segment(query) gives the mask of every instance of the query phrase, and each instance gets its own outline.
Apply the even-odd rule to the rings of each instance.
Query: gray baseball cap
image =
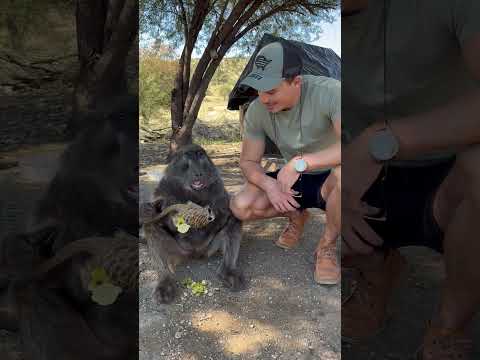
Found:
[[[292,49],[285,47],[279,42],[273,42],[260,49],[256,55],[252,65],[253,69],[239,84],[249,86],[259,91],[267,91],[271,90],[279,85],[283,79],[295,76],[301,74],[302,64],[300,56]]]

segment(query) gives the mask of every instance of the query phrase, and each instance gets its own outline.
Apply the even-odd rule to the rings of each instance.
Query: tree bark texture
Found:
[[[78,56],[80,64],[80,70],[74,93],[72,118],[69,127],[69,134],[74,135],[90,124],[89,116],[96,109],[106,107],[116,96],[125,94],[127,90],[125,67],[128,53],[138,32],[138,0],[76,0],[76,21]]]

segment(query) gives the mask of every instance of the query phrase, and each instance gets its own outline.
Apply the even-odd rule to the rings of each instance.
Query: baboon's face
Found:
[[[74,171],[91,172],[97,177],[96,182],[110,183],[112,188],[119,189],[127,196],[136,200],[138,196],[138,141],[137,136],[138,132],[112,125],[113,121],[106,121],[84,132],[78,139],[75,147],[70,150],[65,160],[66,165]]]
[[[218,171],[204,150],[204,149],[197,145],[189,145],[182,148],[175,154],[166,171],[169,177],[170,176],[176,177],[179,182],[188,190],[197,191],[201,191],[207,188],[219,179]]]

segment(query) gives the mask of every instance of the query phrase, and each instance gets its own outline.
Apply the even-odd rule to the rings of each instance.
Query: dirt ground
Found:
[[[327,360],[340,359],[340,291],[338,286],[321,287],[313,282],[313,252],[322,230],[324,217],[321,211],[312,211],[313,217],[307,226],[303,241],[297,249],[288,251],[277,248],[273,244],[286,222],[280,219],[245,224],[240,256],[240,265],[249,281],[248,288],[235,294],[222,287],[214,272],[221,261],[218,256],[207,261],[194,261],[178,268],[177,279],[191,278],[195,281],[207,280],[208,295],[194,296],[189,289],[183,288],[181,295],[172,305],[157,305],[152,301],[151,294],[154,288],[156,277],[145,246],[140,247],[140,360],[161,359],[176,360],[211,359],[215,360],[232,359],[321,359]],[[228,191],[232,193],[237,192],[243,181],[238,165],[239,145],[210,145],[206,147],[215,164],[219,167]],[[152,166],[151,155],[162,153],[147,147],[143,152],[142,161],[151,165],[141,169],[151,172],[157,172],[162,166]]]

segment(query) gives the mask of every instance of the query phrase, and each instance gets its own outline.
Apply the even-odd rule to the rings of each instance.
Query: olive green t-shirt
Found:
[[[284,158],[288,161],[293,157],[301,153],[311,153],[320,151],[335,143],[337,138],[334,131],[333,121],[341,118],[341,83],[337,80],[323,76],[303,75],[301,94],[300,100],[293,108],[275,113],[270,113],[257,97],[250,105],[246,113],[244,127],[244,137],[254,139],[265,140],[265,136],[269,137],[278,148]]]
[[[354,15],[342,17],[342,90],[343,104],[342,135],[348,143],[371,124],[384,118],[385,110],[391,121],[400,121],[404,117],[430,111],[463,96],[479,86],[469,72],[462,56],[462,47],[475,34],[480,34],[480,0],[370,0],[367,9]],[[411,160],[420,163],[430,160],[451,156],[450,151],[436,154],[426,154]],[[386,31],[384,48],[384,4],[386,4]],[[384,83],[384,65],[386,65],[386,80]],[[457,121],[454,117],[449,121]]]

